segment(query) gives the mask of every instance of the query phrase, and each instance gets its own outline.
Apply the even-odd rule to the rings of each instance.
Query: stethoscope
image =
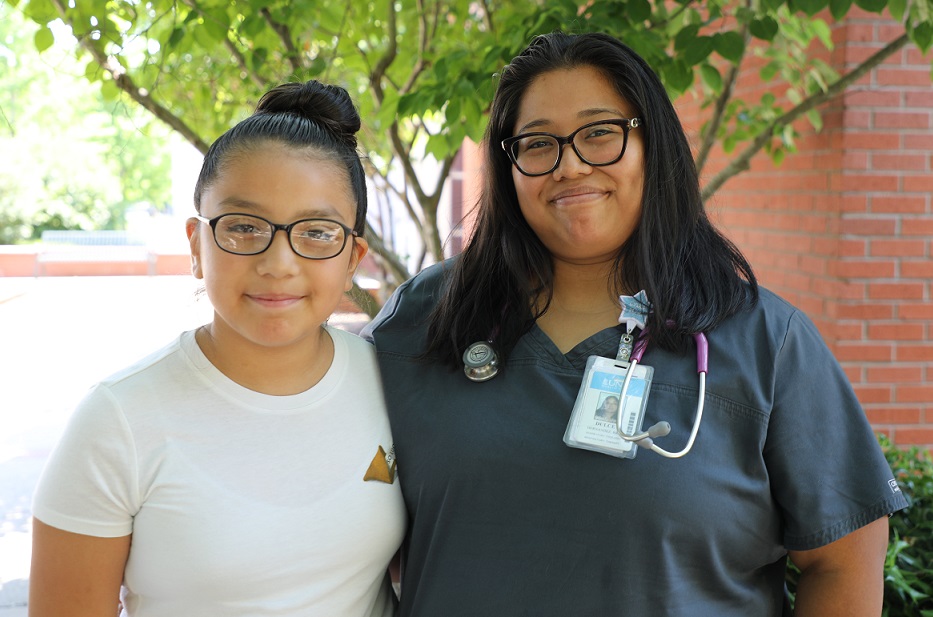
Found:
[[[634,442],[639,446],[653,451],[667,458],[679,458],[684,456],[692,449],[702,418],[705,402],[705,383],[708,370],[708,342],[703,332],[693,334],[697,350],[697,370],[699,377],[699,390],[694,422],[691,432],[686,445],[682,450],[672,453],[654,444],[653,439],[668,435],[671,429],[670,423],[664,421],[657,422],[645,431],[631,435],[625,433],[622,427],[622,413],[617,413],[616,426],[619,436],[626,441]],[[647,345],[646,339],[643,335],[635,343],[626,372],[621,392],[619,396],[621,410],[623,407],[626,394],[636,366],[641,360]]]
[[[620,437],[641,447],[649,449],[666,458],[680,458],[687,454],[693,447],[702,419],[705,402],[705,383],[708,370],[708,342],[705,335],[701,332],[693,335],[697,350],[697,370],[699,378],[699,390],[694,422],[688,441],[682,450],[672,453],[658,446],[653,440],[668,435],[672,429],[667,421],[657,422],[645,431],[632,435],[625,433],[622,427],[622,413],[617,414],[617,431]],[[497,355],[490,341],[479,341],[469,346],[463,354],[464,371],[468,379],[475,382],[484,382],[494,377],[499,371]],[[624,407],[625,398],[636,366],[641,360],[648,342],[643,334],[634,344],[620,395],[620,410]]]

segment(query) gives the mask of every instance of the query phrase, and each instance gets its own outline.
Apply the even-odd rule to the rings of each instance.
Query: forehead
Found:
[[[278,222],[317,217],[334,218],[352,226],[356,213],[356,203],[346,168],[332,157],[312,149],[291,147],[272,142],[268,142],[250,148],[233,152],[224,162],[215,182],[205,191],[202,202],[205,209],[210,208],[210,216],[234,211],[261,215]]]
[[[521,99],[515,125],[515,131],[520,132],[531,129],[545,130],[559,126],[571,130],[586,122],[609,117],[634,117],[634,107],[625,99],[619,95],[616,89],[603,73],[592,66],[585,65],[571,68],[553,70],[541,74],[532,80]]]

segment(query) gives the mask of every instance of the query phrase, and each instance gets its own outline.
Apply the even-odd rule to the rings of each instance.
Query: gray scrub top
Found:
[[[400,288],[364,333],[376,345],[396,449],[399,479],[411,520],[403,551],[401,616],[431,617],[615,615],[717,617],[777,616],[782,613],[786,551],[818,548],[907,505],[845,375],[811,322],[799,310],[762,288],[758,305],[710,331],[706,407],[695,445],[686,457],[671,460],[641,449],[633,460],[565,446],[563,436],[589,355],[614,357],[623,327],[604,329],[563,355],[537,326],[519,341],[499,375],[484,383],[470,382],[462,371],[418,359],[424,348],[426,320],[440,292],[444,264],[426,270]],[[644,426],[667,419],[673,432],[656,443],[674,452],[686,442],[697,406],[696,354],[677,355],[649,346],[642,362],[655,368]]]

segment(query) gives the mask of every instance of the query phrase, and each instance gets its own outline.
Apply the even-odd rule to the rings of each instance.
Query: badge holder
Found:
[[[589,357],[584,374],[584,378],[577,396],[564,437],[564,442],[571,447],[590,450],[622,458],[634,458],[638,449],[634,442],[622,439],[619,434],[620,430],[629,435],[641,431],[650,387],[653,376],[653,367],[637,364],[632,367],[628,359],[631,355],[634,338],[631,334],[624,334],[620,342],[619,353],[616,359],[594,356]],[[619,401],[626,375],[630,369],[633,373],[624,399]]]

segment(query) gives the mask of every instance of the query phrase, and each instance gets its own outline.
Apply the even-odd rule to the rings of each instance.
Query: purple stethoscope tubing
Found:
[[[665,436],[670,433],[671,428],[669,423],[665,421],[658,422],[645,431],[631,435],[624,433],[622,426],[622,412],[617,415],[617,431],[620,437],[626,441],[635,442],[638,446],[649,449],[667,458],[680,458],[687,454],[693,446],[702,418],[705,402],[705,383],[708,370],[708,342],[703,332],[693,334],[697,350],[697,370],[699,378],[699,390],[694,422],[689,438],[684,448],[677,452],[670,452],[660,447],[653,442],[654,438]],[[624,407],[624,402],[635,367],[641,360],[647,345],[647,338],[642,336],[635,342],[620,395],[620,407]]]

